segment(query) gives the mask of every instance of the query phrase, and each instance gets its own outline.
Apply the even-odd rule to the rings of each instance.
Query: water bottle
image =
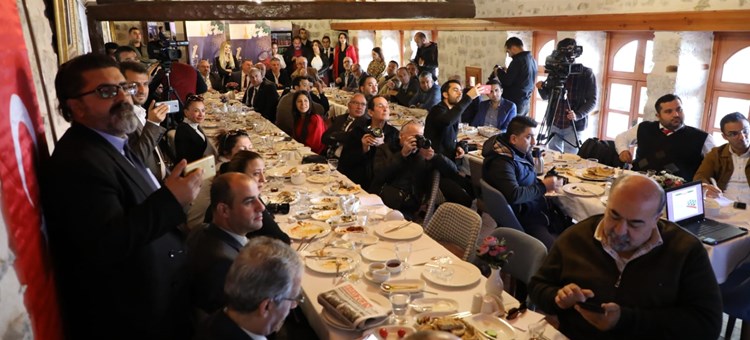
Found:
[[[534,147],[532,150],[532,154],[535,172],[538,175],[542,175],[544,172],[544,162],[541,149],[538,147]]]

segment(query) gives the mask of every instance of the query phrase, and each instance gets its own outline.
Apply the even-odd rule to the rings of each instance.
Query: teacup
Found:
[[[371,263],[369,266],[369,271],[372,272],[373,272],[377,270],[386,270],[386,264],[381,262],[374,262],[376,263]]]
[[[391,274],[388,270],[384,269],[378,269],[380,270],[375,270],[371,272],[373,282],[381,283],[386,281],[390,279]]]
[[[393,259],[386,261],[386,269],[393,274],[395,274],[399,273],[403,269],[403,265],[401,261],[397,259]]]
[[[291,183],[295,185],[300,185],[305,183],[306,179],[306,175],[302,172],[298,172],[291,175]]]

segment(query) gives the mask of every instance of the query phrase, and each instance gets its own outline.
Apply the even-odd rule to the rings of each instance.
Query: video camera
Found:
[[[580,57],[584,47],[577,45],[569,45],[567,46],[562,46],[552,52],[545,60],[545,72],[549,74],[548,78],[544,85],[545,88],[558,86],[562,86],[567,79],[569,75],[581,74],[583,70],[583,65],[579,63],[575,63],[575,58]]]
[[[168,39],[159,40],[148,42],[148,52],[150,57],[164,63],[170,63],[174,60],[180,59],[182,56],[182,51],[178,48],[181,46],[188,46],[189,42],[187,41],[179,41]]]

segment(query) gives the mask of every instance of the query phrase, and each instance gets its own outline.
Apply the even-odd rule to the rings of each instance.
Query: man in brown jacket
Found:
[[[750,201],[750,164],[748,160],[750,156],[750,123],[747,118],[738,112],[734,112],[726,115],[719,121],[723,137],[728,143],[714,148],[706,155],[694,177],[695,180],[701,180],[704,184],[704,189],[709,197],[716,197],[722,194],[726,197],[736,201],[746,202]]]

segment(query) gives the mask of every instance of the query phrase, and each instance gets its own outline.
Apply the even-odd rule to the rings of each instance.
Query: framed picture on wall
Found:
[[[78,28],[79,22],[77,12],[77,5],[76,0],[54,0],[54,6],[58,54],[58,59],[60,64],[76,56],[80,53],[79,48],[80,37],[78,35]]]
[[[478,67],[466,66],[465,69],[465,87],[472,86],[477,83],[483,83],[482,71],[482,67]]]

